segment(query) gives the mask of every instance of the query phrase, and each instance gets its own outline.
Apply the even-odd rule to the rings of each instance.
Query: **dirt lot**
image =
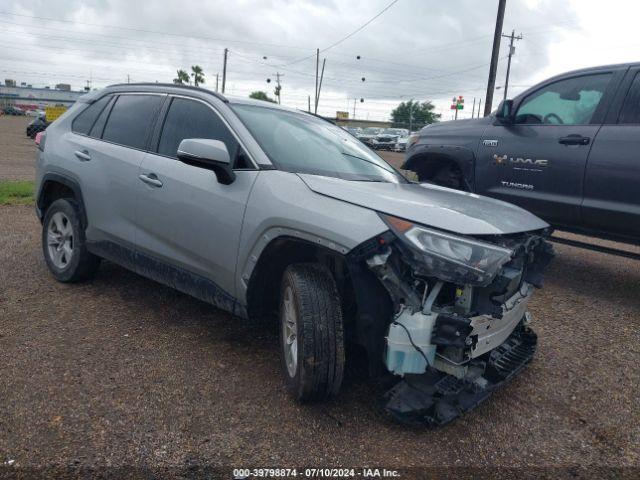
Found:
[[[93,282],[69,286],[55,282],[47,272],[40,249],[40,227],[31,207],[0,207],[0,464],[14,460],[13,466],[71,465],[156,466],[222,465],[232,467],[261,466],[615,466],[640,466],[640,368],[640,262],[558,245],[545,288],[536,294],[531,307],[539,337],[539,352],[530,367],[476,410],[448,426],[435,430],[411,429],[391,423],[379,412],[373,387],[362,377],[350,376],[337,399],[324,405],[298,406],[285,395],[280,378],[275,327],[243,322],[210,306],[105,262]],[[28,142],[7,133],[5,119],[0,118],[0,178],[30,178],[32,156]]]
[[[0,179],[5,180],[30,180],[34,178],[34,171],[35,149],[34,141],[26,136],[25,130],[28,123],[33,119],[29,117],[0,116]]]

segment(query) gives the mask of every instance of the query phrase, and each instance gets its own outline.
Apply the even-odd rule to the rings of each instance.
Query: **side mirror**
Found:
[[[513,100],[508,99],[501,102],[497,110],[496,114],[496,118],[499,123],[507,125],[513,124],[514,120],[513,115],[514,114],[513,109]]]
[[[178,159],[187,164],[197,167],[212,170],[216,175],[219,182],[226,185],[231,184],[235,179],[235,174],[232,168],[231,163],[230,156],[225,144],[218,140],[194,138],[195,139],[185,139],[180,142],[177,153]]]

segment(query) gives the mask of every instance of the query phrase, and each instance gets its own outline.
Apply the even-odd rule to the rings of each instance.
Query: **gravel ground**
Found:
[[[559,245],[544,288],[535,295],[531,307],[539,337],[539,351],[533,362],[521,375],[477,409],[448,426],[435,430],[413,429],[391,423],[378,409],[374,387],[361,376],[350,375],[338,399],[323,405],[297,406],[286,395],[280,378],[275,327],[241,321],[210,306],[105,262],[93,282],[68,286],[55,282],[46,269],[40,249],[40,227],[31,207],[0,207],[0,463],[13,461],[13,467],[57,465],[112,466],[153,466],[222,465],[232,467],[259,466],[454,466],[495,467],[640,466],[640,381],[640,329],[640,262]],[[32,178],[32,142],[20,136],[26,119],[0,118],[0,178]],[[402,154],[389,154],[391,163],[401,162]]]
[[[477,409],[452,424],[436,430],[411,429],[391,423],[378,411],[373,388],[364,378],[351,377],[336,400],[323,405],[297,406],[285,395],[279,374],[275,329],[242,321],[189,297],[105,262],[94,282],[75,285],[59,284],[48,274],[39,247],[39,224],[30,207],[0,207],[0,366],[0,460],[15,460],[16,467],[76,463],[83,465],[183,465],[192,463],[237,466],[277,465],[494,466],[640,465],[639,359],[640,264],[636,261],[560,246],[545,288],[537,293],[531,306],[540,343],[538,356],[522,374]]]
[[[32,180],[34,177],[34,165],[36,148],[33,140],[27,137],[25,132],[27,124],[34,118],[27,117],[4,116],[3,114],[0,118],[0,180]]]

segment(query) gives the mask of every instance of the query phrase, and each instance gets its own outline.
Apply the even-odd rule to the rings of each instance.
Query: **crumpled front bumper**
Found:
[[[420,375],[407,375],[385,394],[385,410],[396,420],[405,424],[434,427],[446,424],[475,407],[488,397],[495,390],[521,371],[531,360],[535,354],[537,343],[537,334],[521,322],[504,342],[494,349],[476,359],[485,362],[484,372],[473,380],[461,379],[432,368]]]

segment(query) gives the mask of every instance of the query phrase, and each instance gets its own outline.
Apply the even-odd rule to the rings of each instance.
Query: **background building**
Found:
[[[72,91],[66,88],[69,85],[61,84],[57,85],[64,88],[57,89],[45,87],[46,88],[35,88],[29,85],[21,86],[16,86],[15,81],[6,79],[4,85],[0,85],[0,106],[12,105],[26,109],[42,109],[47,106],[70,106],[82,95],[87,92],[81,91]]]

